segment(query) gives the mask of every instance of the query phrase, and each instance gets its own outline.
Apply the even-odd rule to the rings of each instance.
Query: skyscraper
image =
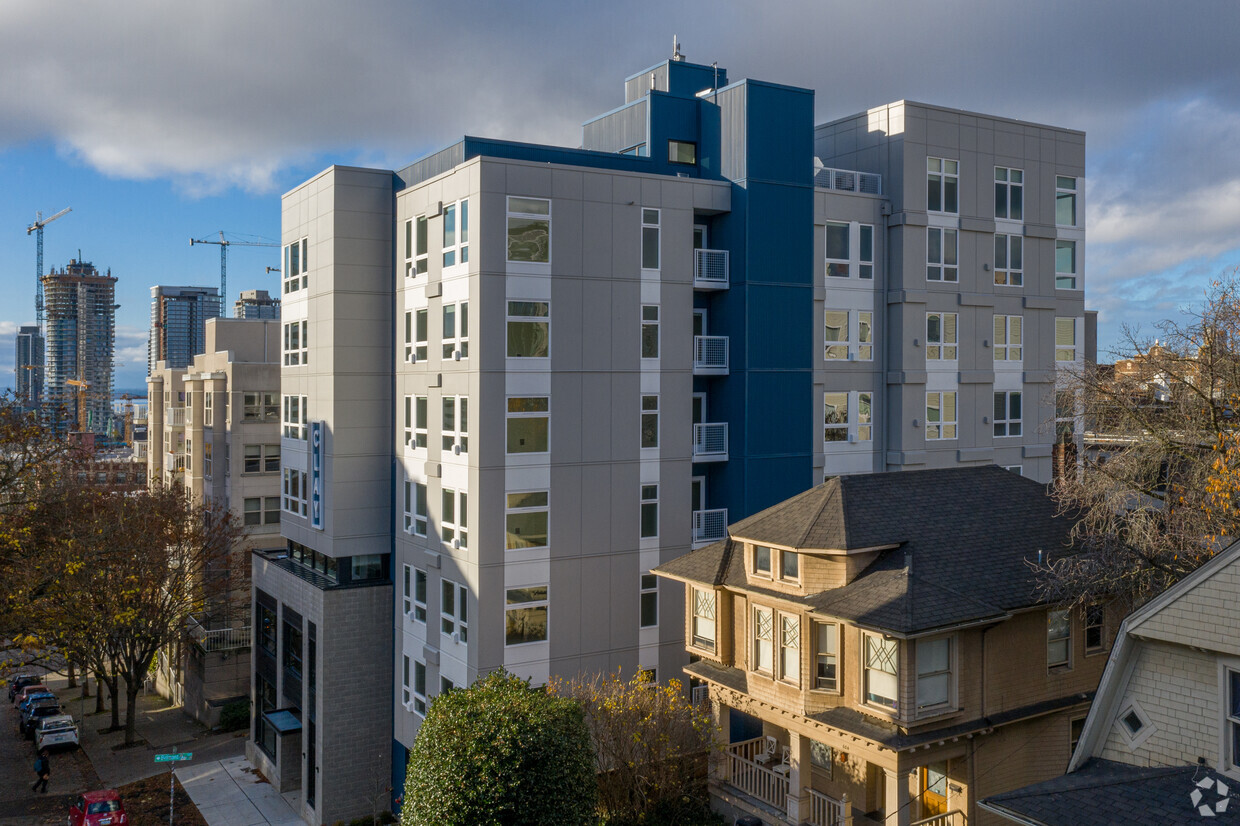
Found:
[[[15,386],[17,399],[26,409],[37,409],[40,405],[43,390],[44,376],[44,339],[37,326],[21,326],[16,336],[15,351]]]
[[[165,361],[165,368],[182,369],[191,363],[195,355],[205,352],[205,324],[207,319],[220,316],[222,312],[222,301],[217,287],[175,286],[152,286],[151,291],[151,325],[148,343],[148,375],[154,375],[159,361]]]
[[[43,277],[47,326],[47,376],[45,388],[45,407],[60,411],[58,421],[76,422],[78,389],[84,393],[81,427],[90,432],[105,434],[110,420],[115,338],[115,276],[100,273],[91,263],[71,260],[68,265]],[[85,382],[84,386],[70,385],[70,381]]]
[[[280,300],[271,298],[267,290],[249,290],[241,292],[239,298],[234,304],[234,317],[245,319],[278,319],[280,315]]]

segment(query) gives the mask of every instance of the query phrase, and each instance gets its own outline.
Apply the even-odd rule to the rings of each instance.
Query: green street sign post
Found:
[[[154,759],[155,763],[169,762],[170,794],[169,821],[169,826],[173,826],[175,789],[175,783],[173,771],[175,763],[181,761],[188,761],[192,759],[193,753],[169,753],[167,754],[155,754]]]
[[[154,762],[160,762],[187,761],[192,759],[193,755],[192,753],[171,753],[167,754],[158,754],[154,756]]]

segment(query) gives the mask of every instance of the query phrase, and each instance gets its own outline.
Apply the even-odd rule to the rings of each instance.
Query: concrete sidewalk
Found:
[[[175,775],[209,826],[300,826],[302,822],[291,804],[254,770],[242,755],[200,764],[196,758],[194,764],[177,769]]]

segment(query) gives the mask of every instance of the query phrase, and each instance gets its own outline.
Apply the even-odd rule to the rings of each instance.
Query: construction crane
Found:
[[[281,246],[275,243],[244,241],[231,241],[226,238],[222,229],[219,233],[219,240],[209,239],[190,239],[190,245],[199,244],[211,244],[220,246],[221,265],[220,286],[221,308],[223,317],[229,317],[227,301],[226,279],[227,263],[227,253],[229,246],[277,247]]]
[[[68,385],[77,387],[77,432],[86,432],[87,428],[86,415],[86,398],[89,382],[76,379],[69,379],[64,382]]]
[[[36,318],[40,336],[44,330],[44,294],[41,280],[43,265],[43,230],[46,225],[59,218],[71,211],[71,206],[58,212],[47,219],[43,219],[41,210],[36,212],[36,221],[27,228],[27,234],[36,233],[37,245],[36,290]]]

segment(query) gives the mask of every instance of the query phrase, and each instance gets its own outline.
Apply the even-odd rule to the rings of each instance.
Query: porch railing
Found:
[[[741,792],[785,812],[789,787],[789,778],[748,758],[760,750],[757,745],[765,738],[759,738],[729,746],[727,754],[727,773],[726,782]]]
[[[846,805],[845,801],[835,799],[829,796],[811,789],[807,789],[809,800],[809,815],[807,822],[813,826],[843,826],[846,822]]]
[[[216,629],[206,629],[196,618],[190,618],[187,624],[189,634],[196,644],[206,652],[218,652],[236,650],[251,647],[251,629],[249,625]]]
[[[959,810],[951,810],[951,811],[912,822],[909,826],[965,826],[966,820],[964,813]]]

